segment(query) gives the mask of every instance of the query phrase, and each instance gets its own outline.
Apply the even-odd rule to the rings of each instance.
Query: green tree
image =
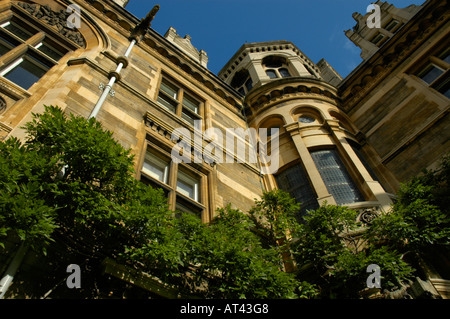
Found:
[[[159,227],[161,221],[170,220],[172,213],[167,208],[167,201],[162,191],[150,188],[135,180],[133,158],[112,136],[111,132],[104,130],[99,122],[94,119],[87,120],[81,117],[67,116],[60,108],[48,106],[43,114],[34,114],[33,120],[25,125],[28,135],[24,144],[13,138],[0,143],[0,218],[1,224],[0,239],[3,243],[8,236],[18,236],[24,244],[38,251],[51,247],[53,253],[49,261],[49,272],[64,272],[66,265],[76,260],[87,269],[84,273],[95,275],[92,269],[99,269],[102,260],[106,257],[114,258],[125,251],[125,247],[142,242],[142,228],[153,227],[155,232],[162,231]],[[80,296],[91,297],[98,293],[85,285],[80,291]],[[85,283],[89,279],[85,275]]]
[[[294,298],[297,284],[293,276],[282,271],[279,257],[276,249],[263,247],[259,237],[252,232],[254,225],[249,216],[228,206],[218,211],[218,216],[208,225],[201,222],[197,217],[187,214],[180,214],[160,237],[149,240],[142,246],[129,249],[124,257],[139,261],[146,266],[142,269],[156,275],[168,283],[176,285],[183,293],[209,298]]]
[[[449,246],[450,240],[449,198],[450,156],[444,156],[441,167],[435,170],[425,170],[423,175],[412,178],[408,183],[402,184],[398,193],[398,197],[389,214],[386,214],[375,220],[368,234],[372,239],[383,240],[385,245],[389,245],[404,252],[411,251],[417,253],[425,251],[432,246]]]
[[[409,279],[413,270],[408,264],[401,259],[401,254],[393,249],[369,245],[363,235],[365,230],[357,220],[357,212],[342,206],[324,204],[319,208],[307,214],[295,235],[296,239],[295,243],[292,247],[299,269],[299,277],[319,286],[321,298],[360,298],[359,292],[366,288],[366,280],[368,276],[366,270],[369,265],[376,264],[383,270],[382,275],[383,289],[394,290],[403,282]]]
[[[36,152],[30,151],[15,138],[11,138],[4,142],[0,142],[0,246],[4,247],[4,242],[8,235],[17,236],[25,245],[37,250],[45,250],[45,246],[52,240],[52,233],[58,226],[55,221],[56,215],[56,208],[47,202],[47,197],[41,195],[50,192],[56,187],[53,179],[57,172],[55,161],[49,161],[41,156]]]
[[[96,120],[67,115],[58,107],[45,107],[45,113],[34,115],[34,119],[25,126],[28,136],[24,145],[13,139],[1,144],[2,150],[0,157],[2,178],[0,204],[3,236],[15,232],[24,240],[44,246],[51,242],[47,260],[49,272],[64,273],[68,263],[83,260],[83,284],[76,296],[83,298],[92,298],[106,295],[101,289],[110,289],[99,274],[101,263],[106,257],[114,259],[134,269],[147,272],[185,293],[204,297],[227,298],[283,298],[294,297],[297,284],[293,276],[282,271],[278,251],[272,247],[263,247],[260,238],[250,230],[255,226],[248,216],[241,212],[228,207],[220,212],[218,217],[209,225],[202,224],[198,217],[181,213],[178,218],[167,207],[167,200],[161,191],[146,186],[135,180],[133,158]],[[56,285],[52,287],[53,297],[62,297],[67,290],[57,288],[57,278],[51,278]]]

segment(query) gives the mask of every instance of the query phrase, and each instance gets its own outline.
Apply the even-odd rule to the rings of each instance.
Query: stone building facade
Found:
[[[345,33],[362,51],[363,62],[345,80],[323,59],[316,64],[291,42],[283,41],[244,44],[217,75],[207,69],[208,55],[192,45],[188,36],[183,38],[171,27],[164,36],[149,28],[129,52],[131,31],[141,21],[124,9],[128,1],[98,0],[47,0],[21,1],[5,0],[0,3],[0,138],[24,137],[22,126],[47,105],[56,105],[68,112],[88,118],[112,77],[116,80],[96,117],[125,148],[130,148],[135,156],[136,179],[165,190],[170,208],[194,213],[206,223],[213,219],[216,209],[229,204],[246,212],[264,190],[280,188],[290,192],[302,205],[302,213],[323,203],[345,205],[361,211],[360,219],[367,222],[374,213],[388,210],[399,184],[420,173],[423,168],[433,168],[449,149],[449,20],[448,1],[428,0],[422,5],[400,9],[378,0],[382,13],[381,29],[369,29],[363,24],[369,15],[353,14],[358,25]],[[180,132],[190,137],[190,162],[174,162],[171,152],[178,142],[171,137]],[[254,161],[251,155],[274,145],[275,137],[279,140],[278,168],[265,175],[266,165],[260,153]],[[66,22],[74,12],[66,9],[73,2],[81,8],[80,28],[69,28]],[[258,149],[249,134],[239,135],[238,130],[263,134],[265,128],[273,136],[258,139]],[[222,147],[227,129],[234,129],[230,138],[235,142],[231,149]],[[205,157],[205,150],[212,146],[216,151]],[[214,132],[196,139],[198,132]],[[243,156],[239,156],[239,147],[244,149]]]

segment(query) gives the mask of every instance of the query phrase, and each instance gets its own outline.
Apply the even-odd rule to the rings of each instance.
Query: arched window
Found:
[[[289,69],[284,68],[280,68],[279,71],[280,75],[283,77],[289,77],[291,76],[288,70]]]
[[[324,150],[312,151],[311,155],[315,164],[328,191],[334,198],[338,205],[347,204],[364,201],[364,199],[351,177],[335,149]]]
[[[231,82],[231,86],[243,95],[245,95],[251,90],[253,86],[253,82],[248,71],[248,70],[243,69],[236,73],[233,78]]]
[[[273,79],[278,77],[276,72],[274,71],[276,70],[270,69],[265,71],[267,72],[266,73],[269,77],[269,78]]]
[[[289,68],[288,64],[288,60],[286,58],[278,56],[268,56],[263,59],[262,64],[268,77],[271,79],[290,77],[291,75],[288,69]]]
[[[313,123],[317,120],[314,117],[306,115],[303,115],[298,118],[298,122],[305,124],[308,124]]]
[[[295,199],[297,203],[300,203],[300,214],[303,215],[309,210],[313,210],[319,207],[317,199],[309,180],[306,172],[302,164],[299,163],[281,171],[279,174],[275,175],[275,179],[277,183],[278,188],[288,193]]]

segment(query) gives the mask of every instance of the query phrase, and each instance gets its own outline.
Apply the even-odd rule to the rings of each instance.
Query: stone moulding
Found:
[[[320,80],[312,78],[296,77],[291,77],[269,83],[253,90],[246,96],[244,103],[245,106],[244,111],[247,117],[251,117],[252,115],[262,111],[268,107],[270,107],[271,102],[278,101],[285,101],[289,99],[310,98],[324,100],[339,106],[340,100],[336,93],[336,89]]]

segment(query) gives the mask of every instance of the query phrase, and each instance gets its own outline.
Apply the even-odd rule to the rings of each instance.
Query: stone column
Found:
[[[334,198],[328,191],[315,164],[311,155],[305,144],[302,139],[301,135],[299,131],[298,123],[293,123],[286,126],[286,130],[289,132],[299,154],[301,160],[303,164],[314,189],[317,195],[317,200],[321,206],[326,200],[327,204],[336,205],[336,202]]]

